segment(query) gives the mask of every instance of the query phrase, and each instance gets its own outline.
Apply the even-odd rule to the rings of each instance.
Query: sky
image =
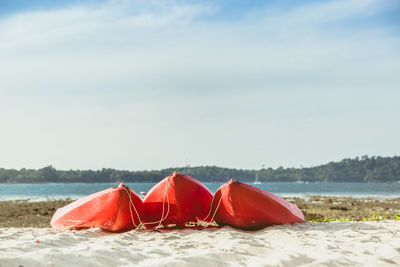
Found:
[[[139,170],[186,166],[214,165],[223,167],[249,169],[312,166],[364,155],[393,156],[400,153],[400,1],[368,0],[302,1],[137,1],[121,0],[99,1],[56,1],[0,0],[0,168],[39,168],[50,165],[58,169],[91,169],[112,168],[128,170]]]

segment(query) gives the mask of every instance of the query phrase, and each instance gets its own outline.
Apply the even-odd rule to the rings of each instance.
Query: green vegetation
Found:
[[[374,214],[370,217],[366,217],[361,220],[362,221],[364,222],[369,221],[375,221],[394,220],[400,220],[400,214],[397,214],[392,217],[394,218],[389,217],[384,214],[385,215],[380,215]],[[342,217],[338,218],[333,218],[324,217],[320,218],[315,218],[309,221],[312,222],[329,222],[342,221],[340,222],[347,221],[355,221],[355,220]]]
[[[386,215],[381,215],[373,214],[373,216],[368,218],[363,218],[362,222],[363,221],[379,221],[386,220],[388,219]]]
[[[344,218],[345,217],[335,218],[330,218],[325,217],[321,218],[315,218],[310,221],[313,222],[327,222],[342,221],[340,222],[347,221],[353,221],[355,220]]]
[[[360,158],[350,159],[345,159],[339,162],[331,162],[320,166],[305,168],[286,168],[280,167],[276,169],[269,168],[265,169],[255,170],[231,169],[212,166],[188,167],[146,171],[129,171],[110,169],[94,170],[57,170],[51,166],[48,166],[38,170],[28,169],[14,170],[16,169],[4,169],[0,168],[0,183],[66,183],[85,182],[90,183],[111,182],[113,183],[122,181],[127,182],[156,182],[170,174],[175,170],[196,178],[204,182],[212,182],[216,181],[223,182],[232,177],[245,182],[253,182],[257,173],[261,182],[295,182],[297,181],[312,182],[400,182],[400,157],[372,157],[364,156]]]

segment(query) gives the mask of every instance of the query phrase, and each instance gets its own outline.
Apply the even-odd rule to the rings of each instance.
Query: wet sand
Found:
[[[369,218],[375,215],[382,216],[386,216],[387,219],[392,219],[396,214],[400,214],[400,198],[393,199],[379,200],[368,198],[335,197],[310,196],[307,200],[299,198],[287,199],[289,201],[296,204],[303,212],[307,221],[315,220],[319,221],[323,218],[343,218],[356,221],[361,221],[365,218]]]
[[[59,200],[51,201],[35,202],[31,202],[24,200],[20,200],[16,201],[0,201],[0,227],[23,227],[46,228],[51,227],[50,224],[51,219],[56,210],[72,202],[72,200]]]
[[[368,218],[374,215],[384,216],[388,219],[393,219],[393,215],[400,214],[400,198],[387,200],[364,199],[345,197],[333,197],[311,196],[307,199],[297,198],[291,198],[287,200],[297,205],[304,213],[306,221],[316,220],[318,221],[324,218],[344,218],[350,220],[360,221],[364,218]],[[21,201],[4,201],[0,202],[0,227],[23,227],[46,228],[50,227],[50,221],[55,211],[59,208],[69,204],[73,200],[61,200],[38,202]]]

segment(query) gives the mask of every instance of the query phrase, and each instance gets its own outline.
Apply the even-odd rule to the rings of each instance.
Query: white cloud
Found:
[[[267,166],[316,164],[346,156],[365,154],[390,154],[400,150],[393,143],[400,130],[392,121],[400,113],[397,106],[400,62],[399,36],[384,27],[352,27],[352,21],[367,19],[388,8],[379,1],[332,1],[291,8],[286,10],[266,9],[235,19],[207,20],[207,16],[222,13],[216,6],[152,2],[111,1],[100,6],[79,6],[57,10],[23,13],[0,19],[0,116],[5,130],[0,133],[0,143],[4,152],[0,160],[10,167],[38,167],[51,163],[60,168],[90,168],[111,167],[132,169],[155,168],[183,165],[188,157],[192,165],[207,164],[254,169],[264,162]]]

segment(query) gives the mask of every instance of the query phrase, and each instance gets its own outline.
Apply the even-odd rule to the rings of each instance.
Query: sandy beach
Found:
[[[137,266],[225,266],[229,265],[244,266],[296,266],[300,265],[313,266],[391,266],[400,265],[400,221],[396,220],[361,222],[363,218],[376,214],[391,218],[400,211],[400,199],[383,200],[312,196],[307,199],[287,199],[299,206],[306,216],[307,222],[302,224],[274,226],[253,232],[240,231],[227,227],[219,229],[165,231],[161,233],[145,231],[133,231],[122,233],[110,233],[95,229],[59,232],[50,228],[49,222],[56,209],[65,205],[72,200],[48,201],[44,202],[12,201],[0,202],[0,250],[0,266]],[[355,220],[340,222],[316,222],[310,221],[320,218],[341,218]]]
[[[353,222],[307,223],[291,225],[275,226],[254,232],[245,232],[226,227],[221,229],[191,230],[180,230],[164,232],[141,232],[133,231],[117,234],[109,233],[96,229],[77,231],[58,232],[48,228],[0,228],[0,266],[156,266],[329,266],[395,266],[400,264],[400,221],[382,221],[380,222]]]

